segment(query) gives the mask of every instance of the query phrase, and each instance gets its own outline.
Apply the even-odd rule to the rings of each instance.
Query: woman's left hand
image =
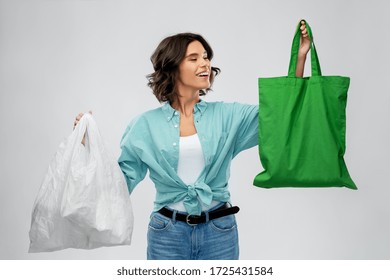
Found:
[[[298,57],[296,69],[296,77],[303,77],[304,71],[304,67],[306,59],[307,54],[310,49],[311,42],[307,31],[305,21],[301,20],[300,21],[300,28],[301,32],[300,41],[300,47],[298,53]]]
[[[305,21],[301,20],[300,23],[301,36],[300,37],[300,43],[299,54],[297,55],[305,57],[310,49],[310,45],[311,43],[306,27]]]

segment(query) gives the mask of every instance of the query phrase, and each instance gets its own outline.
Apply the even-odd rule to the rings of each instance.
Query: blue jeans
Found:
[[[215,219],[202,224],[192,225],[188,225],[186,222],[178,221],[166,217],[157,212],[153,212],[150,217],[147,238],[148,245],[147,250],[147,260],[234,260],[238,259],[239,255],[238,234],[236,221],[234,215],[230,215]],[[221,206],[221,204],[209,210],[210,211]]]

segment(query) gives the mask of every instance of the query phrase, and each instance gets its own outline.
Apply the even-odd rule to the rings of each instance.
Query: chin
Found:
[[[206,89],[210,87],[211,86],[210,82],[205,83],[202,88],[202,89]]]

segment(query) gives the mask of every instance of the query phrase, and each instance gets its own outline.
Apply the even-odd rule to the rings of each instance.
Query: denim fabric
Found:
[[[209,221],[205,223],[192,226],[187,224],[186,222],[178,221],[166,217],[157,212],[153,212],[150,217],[149,227],[147,237],[148,244],[147,251],[147,260],[236,260],[239,256],[238,231],[235,216],[231,215],[226,216]],[[220,204],[209,211],[222,206]],[[177,212],[184,214],[183,212]]]

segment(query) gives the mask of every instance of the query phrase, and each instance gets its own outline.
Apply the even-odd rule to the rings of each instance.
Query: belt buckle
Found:
[[[198,224],[194,224],[190,223],[190,218],[191,216],[194,217],[196,216],[192,215],[190,215],[190,214],[186,216],[186,223],[191,226],[195,226]]]

